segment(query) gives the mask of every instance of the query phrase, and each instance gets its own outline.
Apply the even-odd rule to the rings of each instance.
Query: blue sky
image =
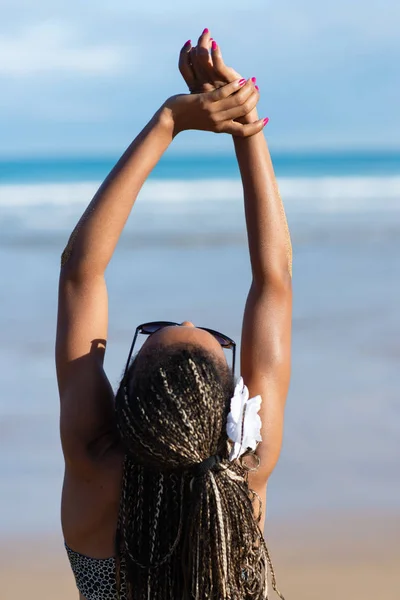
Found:
[[[186,90],[176,66],[179,48],[188,38],[195,39],[204,27],[208,27],[222,48],[225,60],[245,77],[257,76],[262,95],[259,106],[261,115],[270,117],[268,133],[272,145],[279,149],[400,147],[400,3],[396,0],[377,1],[341,0],[331,3],[314,0],[281,0],[277,2],[250,0],[246,3],[236,0],[203,0],[198,5],[181,0],[144,2],[117,0],[106,2],[63,0],[0,0],[0,156],[63,154],[115,154],[122,150],[168,96]],[[229,148],[227,137],[186,132],[174,142],[174,151],[206,151]]]

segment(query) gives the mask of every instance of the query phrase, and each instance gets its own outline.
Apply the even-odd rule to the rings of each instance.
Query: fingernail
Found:
[[[246,83],[246,79],[242,78],[244,79],[239,80],[239,85],[242,86]]]
[[[207,28],[206,27],[203,31],[202,35],[206,35],[205,34],[209,33],[209,29]]]
[[[253,83],[256,83],[256,77],[252,77],[251,80]]]
[[[255,84],[255,88],[258,92],[259,91],[259,87],[256,85]]]
[[[191,45],[191,40],[188,40],[184,45],[184,47],[187,47]]]
[[[214,40],[212,43],[212,50],[216,50],[217,48],[217,44]]]
[[[265,127],[269,121],[269,120],[268,116],[267,118],[264,118],[263,122],[263,126]]]

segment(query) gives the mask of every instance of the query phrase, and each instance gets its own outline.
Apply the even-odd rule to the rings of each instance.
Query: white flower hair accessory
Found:
[[[254,397],[249,399],[249,390],[244,384],[243,378],[241,376],[234,390],[234,395],[231,400],[231,409],[228,416],[226,429],[228,437],[233,444],[229,459],[232,461],[238,458],[247,451],[248,447],[255,451],[258,442],[262,441],[261,434],[261,419],[258,413],[260,409],[262,400],[260,394]]]

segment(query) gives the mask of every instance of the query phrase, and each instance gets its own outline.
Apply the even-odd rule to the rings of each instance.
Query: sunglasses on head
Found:
[[[130,350],[124,374],[125,379],[130,363],[136,340],[139,334],[151,335],[165,327],[174,326],[181,326],[181,324],[175,322],[161,321],[156,321],[139,325],[136,329],[132,344]],[[235,366],[236,344],[231,338],[215,330],[203,327],[198,327],[198,328],[206,331],[212,335],[220,344],[224,348],[232,348],[233,357],[232,360],[232,372],[235,373]]]

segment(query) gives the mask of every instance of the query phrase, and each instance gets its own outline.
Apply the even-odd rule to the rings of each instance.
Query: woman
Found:
[[[255,107],[260,95],[254,79],[246,81],[224,64],[219,49],[206,29],[193,49],[189,41],[180,52],[180,70],[193,94],[170,97],[123,155],[96,194],[75,229],[62,256],[56,350],[57,373],[61,402],[61,435],[66,468],[62,500],[62,525],[68,554],[82,600],[98,600],[259,599],[267,597],[267,567],[271,565],[263,537],[267,481],[277,461],[281,445],[284,410],[290,372],[291,296],[291,246],[286,220],[263,132],[267,120],[259,120]],[[102,368],[107,340],[107,293],[104,274],[141,186],[175,136],[187,128],[232,134],[243,183],[251,265],[253,278],[245,309],[241,348],[241,380],[234,386],[234,342],[224,334],[194,326],[189,320],[179,324],[160,322],[138,326],[116,397]],[[130,361],[138,333],[148,336],[139,353]],[[223,347],[233,349],[232,365],[227,363]]]

